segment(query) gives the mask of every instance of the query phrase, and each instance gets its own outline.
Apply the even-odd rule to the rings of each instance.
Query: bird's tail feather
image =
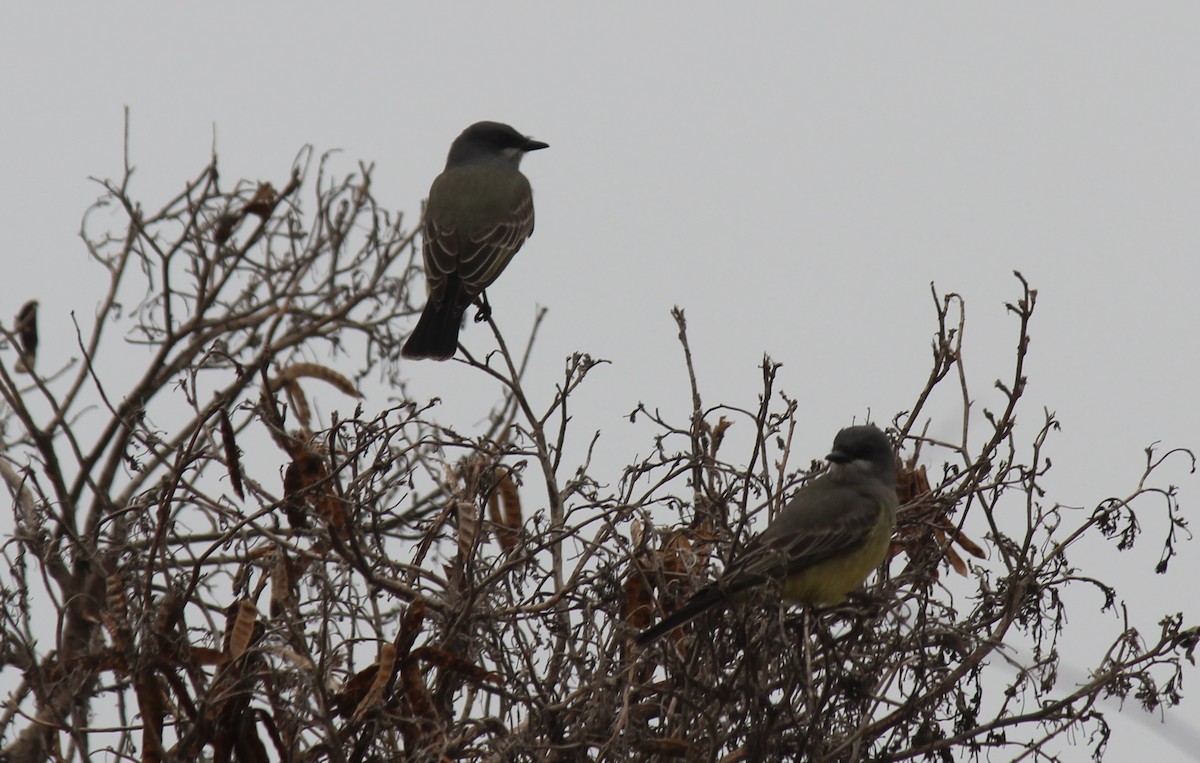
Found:
[[[651,627],[642,632],[636,639],[636,645],[645,647],[664,635],[693,620],[714,607],[726,605],[729,601],[729,592],[714,584],[701,589],[688,600],[681,608]]]
[[[440,300],[429,299],[415,327],[401,350],[401,356],[408,359],[423,359],[446,360],[451,358],[456,352],[463,311],[457,307],[454,295],[447,294]]]

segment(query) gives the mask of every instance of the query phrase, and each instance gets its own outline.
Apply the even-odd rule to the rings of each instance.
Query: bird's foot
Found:
[[[474,317],[474,321],[477,323],[486,322],[491,316],[491,308],[485,294],[481,293],[478,300],[479,309]]]

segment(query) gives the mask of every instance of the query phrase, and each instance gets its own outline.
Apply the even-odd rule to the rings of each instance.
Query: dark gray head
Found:
[[[896,469],[894,452],[891,443],[883,432],[875,426],[870,424],[849,427],[841,430],[835,438],[832,451],[825,458],[834,465],[833,471],[852,470],[872,476],[890,486],[894,486]]]
[[[548,147],[546,143],[534,140],[521,134],[509,125],[488,121],[482,121],[469,126],[457,137],[450,149],[446,165],[446,169],[467,164],[504,164],[516,170],[524,153]]]

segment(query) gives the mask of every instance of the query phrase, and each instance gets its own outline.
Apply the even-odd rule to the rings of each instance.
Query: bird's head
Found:
[[[546,143],[534,140],[522,134],[507,124],[489,121],[483,121],[474,124],[465,129],[452,144],[447,161],[447,168],[468,164],[504,164],[516,169],[525,153],[549,147]]]
[[[896,469],[895,455],[888,437],[877,427],[869,424],[849,427],[841,430],[835,438],[832,451],[825,458],[832,464],[831,471],[835,473],[845,470],[851,470],[871,476],[889,485],[894,485]]]

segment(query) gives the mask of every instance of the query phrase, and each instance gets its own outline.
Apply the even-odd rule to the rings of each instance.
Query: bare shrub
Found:
[[[371,166],[345,177],[330,176],[325,159],[303,151],[285,182],[222,185],[215,160],[155,212],[129,197],[129,169],[85,218],[83,238],[108,287],[74,338],[41,336],[42,343],[77,341],[77,361],[21,377],[15,350],[0,357],[0,470],[12,499],[13,534],[4,547],[2,657],[8,695],[0,727],[7,761],[84,760],[99,754],[146,760],[621,760],[672,756],[704,760],[983,760],[994,752],[1047,758],[1057,736],[1070,731],[1101,755],[1109,733],[1098,700],[1131,696],[1148,709],[1175,702],[1199,632],[1169,610],[1151,635],[1119,623],[1088,638],[1112,645],[1082,686],[1055,685],[1062,643],[1070,637],[1067,589],[1094,586],[1109,607],[1124,606],[1112,568],[1083,568],[1073,554],[1082,540],[1102,536],[1124,551],[1150,526],[1162,538],[1164,570],[1185,527],[1175,491],[1160,475],[1166,461],[1193,466],[1189,451],[1149,449],[1140,483],[1087,512],[1068,512],[1042,488],[1057,420],[1045,412],[1036,425],[1017,428],[1036,293],[1019,276],[1012,375],[996,384],[1004,406],[981,410],[964,366],[962,298],[934,293],[937,323],[928,383],[890,424],[901,445],[903,503],[889,573],[843,607],[816,612],[764,603],[704,618],[641,652],[630,637],[704,582],[749,534],[757,513],[774,511],[819,466],[791,448],[807,405],[776,390],[776,364],[766,358],[753,404],[707,405],[692,366],[684,313],[675,311],[690,382],[691,416],[672,422],[644,404],[630,416],[655,428],[646,456],[617,475],[594,475],[589,448],[580,463],[565,462],[572,395],[600,361],[580,353],[567,358],[553,398],[541,408],[525,394],[524,369],[537,329],[515,353],[492,323],[497,352],[461,364],[460,373],[487,375],[499,390],[488,424],[466,435],[439,424],[434,402],[410,399],[396,358],[423,295],[413,234],[371,196]],[[948,443],[929,438],[926,402],[943,389],[962,399],[961,436]],[[391,386],[395,405],[358,395],[371,379]],[[751,433],[749,451],[726,444],[729,428]],[[318,421],[313,395],[344,411]],[[1023,662],[1004,646],[1016,642],[1032,656]],[[985,666],[1008,661],[1007,675]]]

